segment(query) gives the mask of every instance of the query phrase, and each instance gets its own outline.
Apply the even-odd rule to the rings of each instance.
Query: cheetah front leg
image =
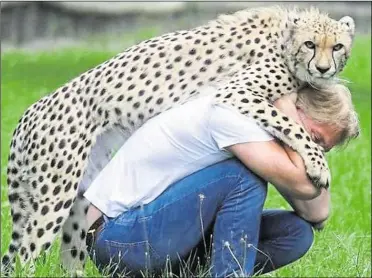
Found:
[[[86,216],[90,202],[82,196],[78,196],[75,201],[68,218],[64,224],[62,230],[61,252],[62,264],[67,270],[74,274],[78,276],[82,276],[85,262],[87,257],[86,242],[85,244],[86,234],[88,229],[87,224],[87,220]]]
[[[330,182],[330,174],[327,163],[320,147],[312,141],[308,133],[299,125],[277,109],[265,99],[262,95],[257,92],[253,92],[244,86],[240,86],[239,83],[234,81],[231,85],[224,85],[219,88],[215,98],[216,103],[222,103],[233,107],[243,114],[251,117],[264,129],[291,147],[300,154],[304,161],[307,173],[315,186],[328,188]]]

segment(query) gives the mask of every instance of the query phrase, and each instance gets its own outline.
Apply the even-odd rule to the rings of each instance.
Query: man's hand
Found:
[[[324,229],[326,222],[327,221],[321,221],[323,222],[316,223],[312,223],[313,228],[317,231],[320,231]]]

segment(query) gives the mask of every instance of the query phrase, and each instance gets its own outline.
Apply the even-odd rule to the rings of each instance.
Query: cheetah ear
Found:
[[[342,17],[339,21],[340,23],[348,28],[349,33],[353,36],[355,31],[355,24],[353,18],[352,18],[349,16],[346,16]]]
[[[298,23],[299,19],[300,18],[296,17],[292,19],[292,21],[293,25],[297,27],[298,26],[300,25]]]
[[[300,24],[299,25],[300,21],[300,16],[299,18],[298,13],[294,12],[291,12],[287,14],[287,24],[290,25],[286,27],[293,28],[298,28]]]
[[[284,31],[282,31],[282,34],[285,42],[288,43],[293,40],[293,38],[298,30],[299,30],[298,21],[298,19],[294,18],[289,18],[285,25]]]

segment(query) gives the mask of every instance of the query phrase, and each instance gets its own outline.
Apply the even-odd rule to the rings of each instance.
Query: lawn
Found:
[[[315,243],[310,252],[300,260],[287,267],[266,275],[276,277],[371,277],[371,271],[371,116],[371,39],[366,37],[357,37],[352,55],[342,76],[351,82],[349,86],[353,93],[353,100],[359,115],[362,131],[360,138],[351,143],[345,150],[332,150],[328,157],[332,173],[332,214],[326,227],[322,232],[317,232]],[[1,253],[4,253],[10,240],[11,226],[9,204],[7,200],[6,169],[7,159],[12,132],[25,109],[31,104],[77,75],[114,55],[115,53],[88,50],[88,49],[74,49],[40,53],[29,53],[13,52],[4,54],[1,59],[1,180]],[[45,261],[39,260],[36,263],[35,277],[60,277],[66,274],[59,268],[59,242],[54,244],[50,253],[45,257]],[[287,208],[289,207],[271,187],[269,194],[266,207],[275,208]],[[100,276],[90,261],[85,271],[87,276]],[[29,276],[28,271],[17,269],[17,274],[21,276]]]

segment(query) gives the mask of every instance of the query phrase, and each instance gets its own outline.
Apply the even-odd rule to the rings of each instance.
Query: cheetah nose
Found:
[[[316,69],[322,74],[326,73],[330,68],[331,67],[320,67],[316,66]]]

